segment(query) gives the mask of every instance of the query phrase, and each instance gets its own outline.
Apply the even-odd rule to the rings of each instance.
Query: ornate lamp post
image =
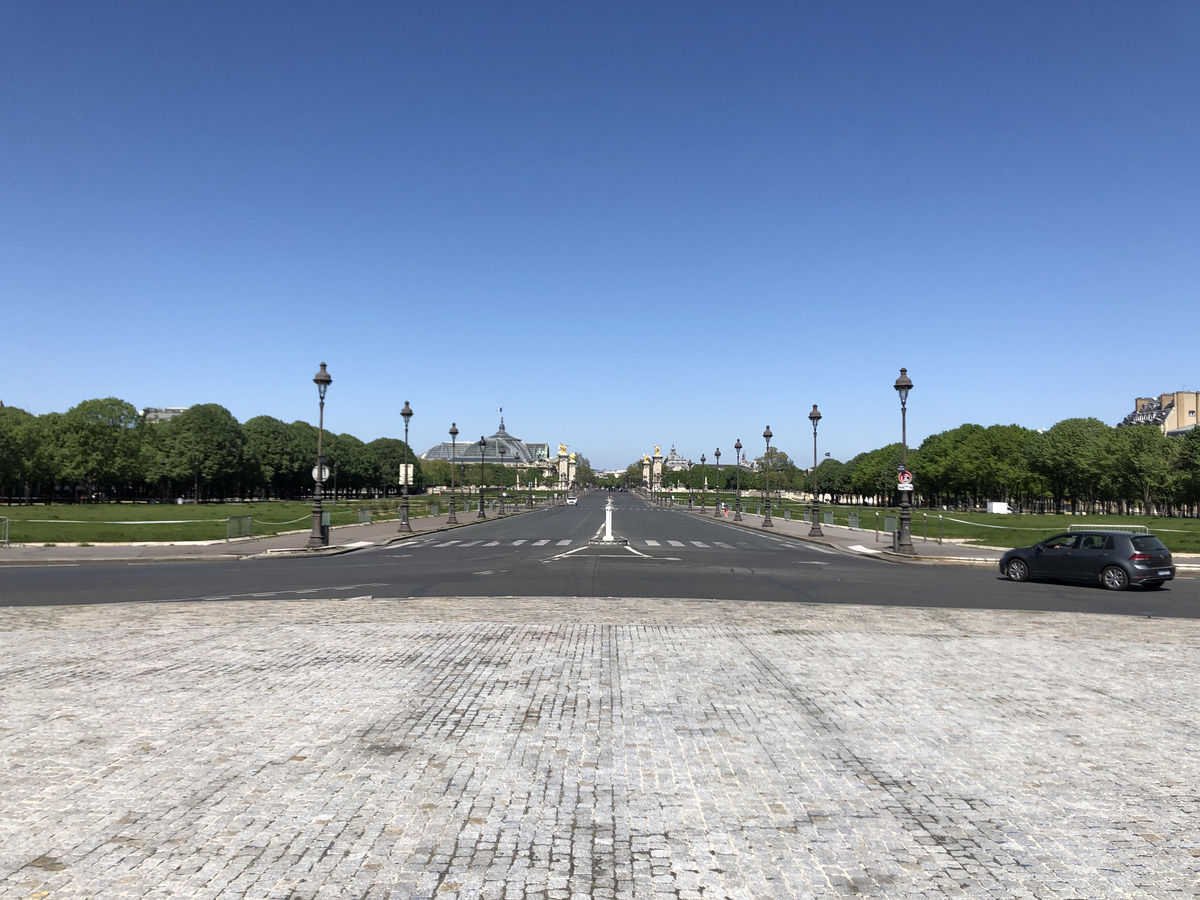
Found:
[[[456,425],[453,421],[449,431],[452,441],[452,455],[450,467],[451,493],[447,524],[458,524],[457,521],[455,507],[455,487],[454,474],[456,450],[456,439],[459,432]]]
[[[761,526],[765,528],[773,527],[773,523],[771,517],[771,500],[769,482],[769,449],[770,441],[773,436],[769,424],[765,429],[763,435],[766,442],[766,452],[764,455],[765,499],[766,506],[764,519]]]
[[[911,481],[902,485],[901,495],[900,530],[897,550],[915,556],[915,551],[911,538]],[[913,382],[906,374],[906,368],[900,368],[900,375],[894,383],[894,387],[900,397],[902,413],[902,460],[900,468],[901,473],[907,472],[906,404],[908,395],[913,386]]]
[[[479,491],[479,509],[477,519],[487,519],[484,507],[483,493],[484,479],[484,460],[487,443],[485,438],[482,435],[477,445],[480,450],[480,468]]]
[[[812,424],[814,436],[813,491],[813,495],[811,511],[812,519],[809,536],[823,536],[819,521],[819,501],[817,468],[818,464],[817,451],[817,432],[818,422],[822,417],[815,403],[808,417]]]
[[[410,478],[408,460],[408,439],[409,423],[413,413],[408,401],[406,401],[400,413],[404,420],[405,432],[404,474],[402,492],[402,510],[401,521],[397,531],[411,533],[412,529],[409,523],[409,484]]]
[[[702,513],[706,513],[706,475],[705,468],[706,458],[703,453],[701,456],[701,476],[702,480],[700,484],[702,505]]]
[[[498,442],[498,452],[500,456],[500,496],[499,515],[505,515],[505,510],[504,506],[505,496],[506,477],[504,467],[504,461],[507,450],[503,442]]]
[[[741,452],[743,447],[739,437],[735,444],[735,468],[736,472],[735,479],[735,509],[733,521],[738,522],[743,521],[741,513],[740,477],[741,457]]]
[[[718,471],[717,476],[717,487],[714,505],[716,518],[721,518],[720,488],[722,484],[720,464],[721,451],[718,447],[714,453],[715,458]]]
[[[692,491],[692,468],[693,464],[691,460],[688,460],[687,467],[687,471],[688,509],[692,510],[694,507]]]
[[[328,534],[323,527],[323,511],[322,504],[323,484],[326,470],[322,444],[323,434],[323,410],[326,391],[333,380],[326,370],[326,363],[321,362],[319,372],[312,378],[318,389],[319,402],[318,458],[314,474],[315,485],[312,532],[306,545],[310,548],[318,548],[328,545]]]

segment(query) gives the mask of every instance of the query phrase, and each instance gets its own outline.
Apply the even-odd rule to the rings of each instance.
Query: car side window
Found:
[[[1079,535],[1063,534],[1047,539],[1043,545],[1046,549],[1073,549],[1079,544]]]
[[[1115,544],[1113,536],[1110,535],[1105,537],[1102,548],[1101,549],[1110,551],[1115,549]]]

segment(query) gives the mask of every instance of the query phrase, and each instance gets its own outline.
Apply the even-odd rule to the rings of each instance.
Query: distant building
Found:
[[[165,408],[146,408],[139,411],[139,416],[145,421],[149,423],[154,423],[167,421],[179,414],[184,412],[189,408],[183,407],[169,407]]]
[[[688,468],[689,461],[678,454],[673,444],[669,453],[663,460],[663,466],[665,470],[672,471],[680,471]]]
[[[1182,434],[1195,428],[1197,423],[1200,406],[1200,391],[1177,391],[1172,393],[1164,393],[1155,398],[1136,398],[1135,409],[1117,426],[1141,425],[1148,424],[1158,426],[1166,436]]]
[[[498,431],[485,439],[485,445],[482,449],[482,462],[526,467],[533,466],[549,469],[552,465],[550,458],[550,448],[548,443],[535,443],[527,442],[513,436],[506,431],[502,416]],[[421,454],[420,459],[431,460],[441,459],[449,461],[453,457],[456,462],[480,464],[481,460],[481,448],[478,441],[469,439],[457,441],[454,445],[448,441],[437,444]],[[500,447],[504,447],[504,453],[500,454]]]

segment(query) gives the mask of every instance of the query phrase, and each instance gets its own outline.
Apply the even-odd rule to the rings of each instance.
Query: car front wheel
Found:
[[[1028,580],[1029,576],[1029,569],[1027,564],[1021,559],[1013,559],[1008,562],[1006,566],[1005,573],[1010,580],[1018,582],[1024,582]]]
[[[1125,570],[1118,566],[1109,566],[1104,569],[1101,576],[1103,586],[1107,589],[1116,591],[1125,590],[1129,585],[1129,577]]]

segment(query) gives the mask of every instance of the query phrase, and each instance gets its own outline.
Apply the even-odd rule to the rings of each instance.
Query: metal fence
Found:
[[[249,537],[252,535],[252,518],[250,515],[230,516],[227,522],[227,540],[236,538]]]

